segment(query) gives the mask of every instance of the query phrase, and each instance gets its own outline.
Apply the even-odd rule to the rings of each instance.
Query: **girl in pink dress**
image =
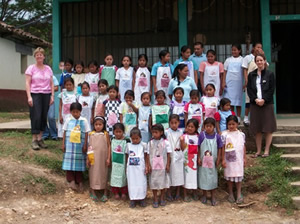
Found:
[[[222,137],[224,144],[222,156],[222,165],[224,169],[224,177],[227,181],[229,194],[228,201],[232,203],[237,202],[235,203],[239,204],[243,203],[243,197],[241,193],[241,187],[244,174],[244,167],[246,164],[246,156],[245,137],[244,133],[238,130],[238,119],[235,115],[230,115],[226,120],[227,126],[227,130],[222,133]],[[236,201],[235,199],[233,193],[233,183],[235,183],[237,191]]]

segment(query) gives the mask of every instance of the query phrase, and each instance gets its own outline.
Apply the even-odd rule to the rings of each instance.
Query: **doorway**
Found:
[[[294,113],[300,113],[300,104],[298,99],[300,87],[300,71],[298,63],[299,63],[300,43],[299,44],[300,36],[300,21],[295,22],[285,22],[273,23],[271,24],[272,36],[272,61],[275,62],[276,86],[277,113],[285,114]]]

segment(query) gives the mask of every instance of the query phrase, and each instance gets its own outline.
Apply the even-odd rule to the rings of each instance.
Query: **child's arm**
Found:
[[[167,159],[166,172],[169,173],[170,172],[170,168],[171,158],[170,153],[167,153]]]
[[[135,113],[139,112],[138,111],[138,108],[131,102],[129,102],[128,105],[129,106],[132,108]]]
[[[62,147],[62,152],[65,153],[65,142],[66,132],[65,130],[63,134]]]
[[[200,79],[201,87],[203,95],[207,95],[205,93],[204,80],[204,72],[200,72]]]
[[[188,113],[184,112],[184,114],[185,126],[186,126],[188,119]]]
[[[134,92],[135,87],[136,77],[136,73],[137,72],[133,71],[132,85],[132,89]]]
[[[221,135],[220,126],[220,122],[218,121],[216,121],[216,126],[217,132],[220,136]]]
[[[224,73],[222,81],[222,89],[224,90],[226,86],[226,78],[227,72],[228,71],[224,70]]]
[[[108,153],[108,157],[106,163],[107,166],[110,166],[111,160],[111,148],[110,139],[108,133],[105,134],[107,139]]]
[[[221,72],[220,75],[220,86],[219,95],[222,96],[223,92],[222,84],[223,76],[223,72]]]
[[[244,144],[244,166],[245,168],[247,163],[246,152],[246,146]]]
[[[244,84],[243,89],[246,89],[248,82],[248,69],[244,68],[243,70],[244,80]]]
[[[147,153],[144,153],[145,163],[145,174],[147,175],[149,172],[149,166],[148,161],[148,157]]]
[[[197,157],[198,166],[202,166],[201,155],[201,149],[199,144],[198,146],[198,159]]]
[[[59,108],[59,115],[60,123],[63,124],[62,110],[62,99],[60,99]]]
[[[222,163],[222,167],[225,168],[226,168],[225,154],[225,146],[223,146],[221,151]]]
[[[194,78],[196,86],[198,85],[198,77],[197,70],[194,70]]]
[[[153,80],[150,76],[150,91],[149,89],[150,96],[152,96],[153,82]]]
[[[117,78],[115,81],[116,86],[119,88],[119,80]]]
[[[149,131],[152,132],[152,114],[150,114],[149,117],[149,123],[148,121],[149,125]]]
[[[154,95],[157,91],[156,80],[156,76],[152,76],[152,81],[154,89]]]
[[[84,144],[82,150],[83,153],[86,153],[87,151],[87,146],[88,136],[88,132],[86,132],[85,135],[85,139]]]
[[[94,102],[92,108],[91,116],[90,123],[93,124],[94,116],[93,116],[95,112],[95,106],[96,102]]]
[[[222,151],[223,147],[221,148],[219,148],[218,151],[216,165],[217,168],[219,166],[222,160]]]
[[[185,149],[187,145],[184,140],[184,136],[181,136],[180,139],[180,147],[182,151]]]
[[[120,123],[123,123],[123,115],[124,114],[120,113],[119,114]]]

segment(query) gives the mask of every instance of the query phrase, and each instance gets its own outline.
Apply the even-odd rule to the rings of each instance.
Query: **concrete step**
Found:
[[[282,157],[281,158],[287,159],[289,161],[293,163],[298,166],[300,166],[300,154],[284,154],[280,156]]]
[[[300,134],[298,133],[281,133],[275,132],[277,133],[273,133],[273,138],[272,143],[275,144],[300,144]]]
[[[296,197],[292,197],[293,204],[294,204],[297,209],[300,209],[300,196],[294,196]]]
[[[291,185],[292,186],[300,189],[300,181],[295,181],[297,182],[292,182],[290,183]]]
[[[300,177],[300,166],[294,166],[290,169],[292,169],[292,173],[295,175],[299,175]]]
[[[292,153],[290,154],[295,154],[300,153],[300,144],[272,144],[277,148],[283,149],[283,153],[287,154]]]

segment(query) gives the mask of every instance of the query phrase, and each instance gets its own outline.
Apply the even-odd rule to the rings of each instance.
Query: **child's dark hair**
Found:
[[[199,133],[198,132],[199,123],[197,119],[193,118],[192,118],[188,120],[186,126],[186,128],[189,124],[193,124],[195,128],[195,133]]]
[[[178,64],[174,70],[172,77],[173,79],[177,78],[178,82],[178,85],[180,85],[179,76],[180,73],[178,72],[181,71],[186,67],[187,67],[187,65],[182,63],[183,64]]]
[[[130,133],[130,137],[135,136],[133,135],[137,135],[141,138],[142,138],[141,133],[141,131],[136,127],[135,127],[131,129]]]
[[[239,123],[238,120],[237,116],[233,115],[231,115],[227,117],[226,120],[226,127],[230,121],[233,121],[238,124]]]
[[[145,54],[141,54],[139,55],[138,56],[138,60],[141,60],[139,59],[144,58],[146,61],[146,66],[148,61],[148,56]]]
[[[257,46],[255,45],[262,45],[262,43],[260,42],[254,42],[252,45],[253,48]]]
[[[76,61],[74,65],[74,70],[76,73],[76,69],[75,69],[77,65],[81,65],[82,67],[82,73],[84,69],[84,65],[83,61]]]
[[[115,129],[121,129],[124,133],[125,131],[125,127],[123,123],[117,123],[113,125],[113,131],[117,130]]]
[[[174,96],[177,91],[181,91],[184,96],[184,89],[181,87],[177,87],[173,90],[173,94]]]
[[[143,92],[141,95],[141,100],[142,102],[142,98],[146,95],[148,95],[150,100],[151,100],[151,96],[150,92]]]
[[[156,124],[152,126],[152,132],[153,130],[162,132],[161,138],[162,137],[164,139],[166,139],[166,137],[164,133],[164,128],[162,124]]]
[[[122,62],[124,59],[125,58],[127,57],[130,61],[129,67],[130,66],[132,65],[132,60],[131,56],[127,55],[124,55],[121,60],[121,65],[124,66]]]
[[[196,42],[195,41],[194,46],[200,45],[202,49],[204,46],[205,45],[201,42]]]
[[[106,79],[100,79],[98,82],[98,86],[99,88],[100,84],[103,84],[107,86],[108,88],[108,83]]]
[[[111,53],[107,53],[104,57],[104,59],[109,56],[111,56],[113,59],[113,55]]]
[[[164,91],[162,90],[158,90],[155,94],[156,99],[158,96],[163,96],[165,100],[166,98],[166,96]]]
[[[171,53],[167,50],[162,50],[161,52],[160,50],[159,57],[161,59],[167,55],[168,54],[169,54]]]
[[[207,51],[206,55],[208,55],[210,53],[214,55],[215,57],[216,55],[216,51],[212,49],[211,49]]]
[[[82,106],[79,102],[75,102],[73,103],[72,103],[70,107],[70,111],[75,110],[83,111],[82,110]]]
[[[180,122],[180,118],[179,115],[175,114],[171,114],[169,118],[169,122],[173,119],[175,119]]]
[[[207,84],[205,88],[207,88],[209,86],[213,88],[215,90],[216,90],[215,87],[215,85],[211,83],[210,83],[208,84]]]
[[[93,125],[95,125],[96,121],[101,121],[103,124],[103,129],[102,130],[103,132],[106,131],[106,121],[104,117],[102,116],[98,116],[94,117]],[[95,131],[95,128],[94,129]]]
[[[73,85],[74,87],[74,82],[73,78],[69,77],[67,78],[65,78],[64,81],[64,86],[67,82],[71,82]]]
[[[238,49],[240,52],[239,54],[242,55],[242,49],[240,44],[232,44],[232,49],[234,47]]]
[[[127,90],[124,95],[124,99],[126,96],[127,95],[133,97],[133,100],[135,100],[135,95],[133,91],[131,90]]]
[[[68,63],[71,64],[72,68],[74,64],[72,59],[68,58],[66,60],[65,58],[64,64]]]
[[[85,84],[90,90],[90,86],[88,82],[84,81],[85,82],[81,83],[81,90]]]
[[[208,118],[206,118],[203,124],[204,128],[206,126],[204,125],[210,124],[214,126],[215,128],[216,122],[215,124],[215,119],[210,117]]]
[[[97,67],[98,69],[99,65],[98,62],[95,60],[93,60],[88,63],[88,67],[90,67],[90,65],[93,65]]]
[[[231,103],[230,99],[226,98],[222,98],[220,102],[220,108],[222,109],[226,104]]]
[[[190,93],[190,98],[194,97],[192,96],[198,96],[196,97],[200,98],[199,93],[199,91],[197,90],[192,90]]]
[[[181,51],[180,55],[182,56],[182,53],[186,52],[189,48],[190,51],[191,49],[189,46],[185,45],[181,47]]]
[[[107,92],[108,92],[112,89],[114,89],[118,94],[119,90],[118,87],[114,85],[112,85],[108,87]]]

